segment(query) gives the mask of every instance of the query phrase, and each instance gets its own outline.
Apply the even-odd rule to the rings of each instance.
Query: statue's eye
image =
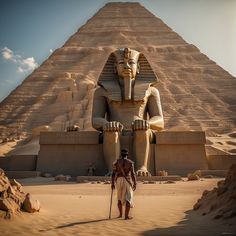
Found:
[[[122,61],[117,64],[124,64],[124,62]]]
[[[129,64],[133,64],[131,65],[137,64],[133,61],[129,61]]]

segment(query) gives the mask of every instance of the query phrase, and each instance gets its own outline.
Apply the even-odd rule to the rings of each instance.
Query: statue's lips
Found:
[[[125,78],[125,76],[131,76],[132,75],[132,71],[130,69],[128,70],[124,70],[123,69],[122,74]]]

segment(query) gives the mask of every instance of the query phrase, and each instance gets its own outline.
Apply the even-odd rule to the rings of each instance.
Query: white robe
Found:
[[[121,202],[123,206],[126,202],[127,201],[129,202],[131,207],[133,207],[134,206],[133,201],[133,190],[129,183],[128,183],[124,177],[118,177],[116,181],[117,195],[117,199]]]

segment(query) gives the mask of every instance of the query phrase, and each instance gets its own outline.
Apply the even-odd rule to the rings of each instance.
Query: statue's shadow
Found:
[[[165,228],[158,228],[146,231],[141,234],[144,236],[190,236],[188,235],[195,236],[218,236],[225,235],[236,236],[236,228],[232,230],[232,226],[230,229],[225,220],[224,225],[224,227],[220,227],[223,226],[218,220],[214,220],[212,215],[203,216],[202,217],[201,212],[198,212],[191,210],[185,212],[186,215],[185,215],[184,219],[179,222],[174,226],[169,227]]]

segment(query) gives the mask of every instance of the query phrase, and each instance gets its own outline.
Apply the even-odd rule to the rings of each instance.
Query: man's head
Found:
[[[127,158],[128,156],[128,150],[126,149],[122,149],[121,152],[121,157],[123,158]]]
[[[114,66],[115,70],[115,71],[118,75],[121,86],[124,86],[124,94],[125,100],[130,100],[131,98],[132,83],[135,79],[137,73],[139,73],[139,65],[138,60],[140,53],[136,51],[129,48],[123,48],[125,49],[120,49],[114,52],[115,57],[116,61]]]

